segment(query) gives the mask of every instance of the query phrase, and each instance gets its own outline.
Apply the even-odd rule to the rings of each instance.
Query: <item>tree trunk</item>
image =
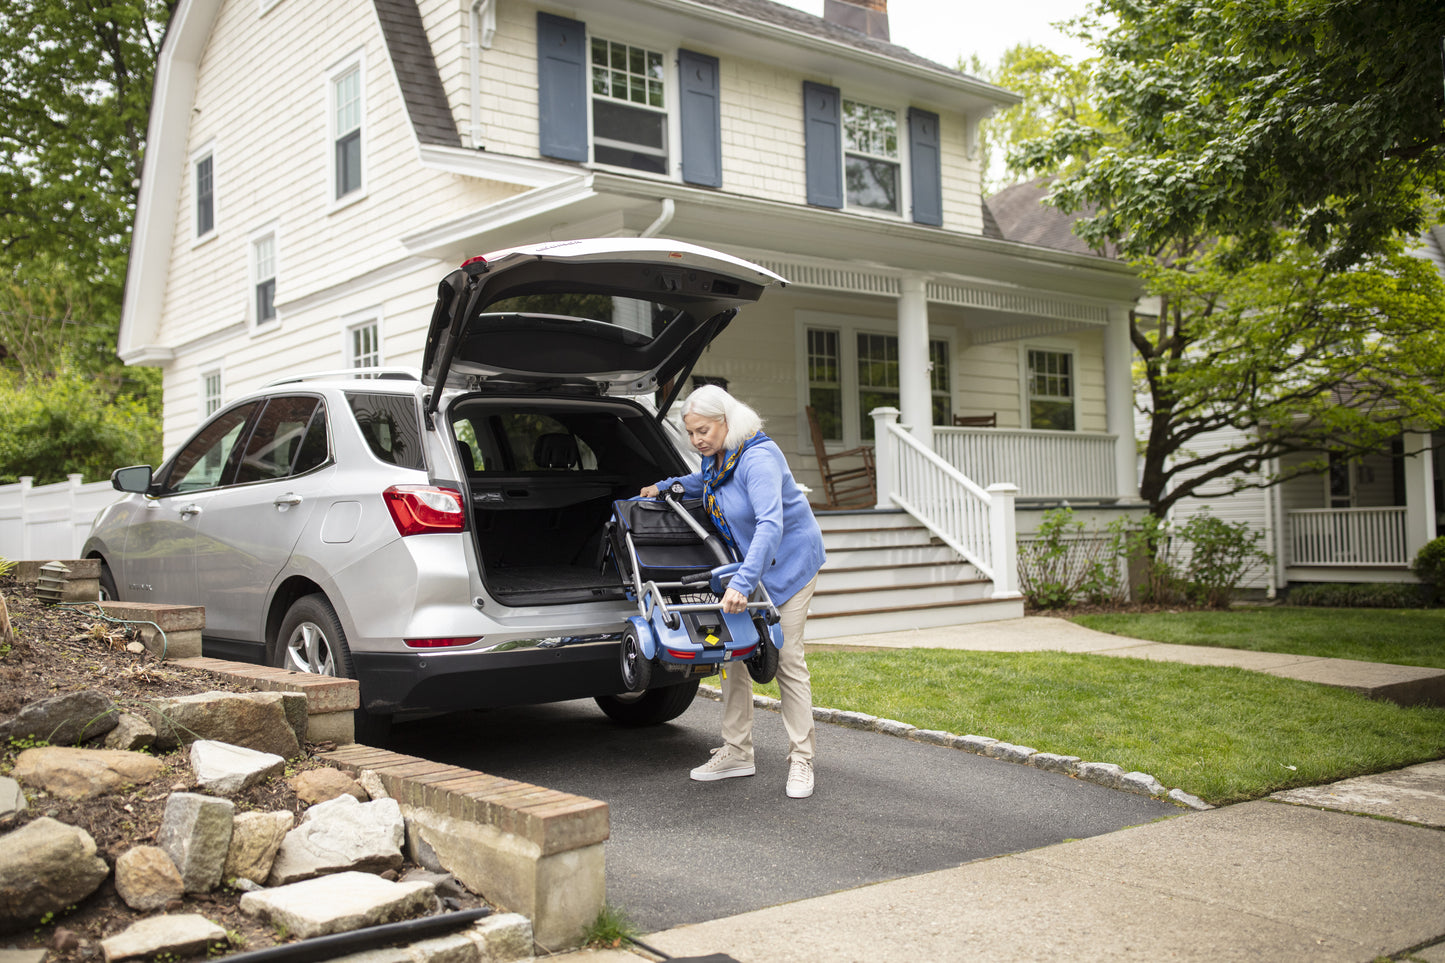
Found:
[[[3,594],[0,594],[0,645],[7,646],[13,645],[15,640],[12,628],[9,620],[8,609]]]

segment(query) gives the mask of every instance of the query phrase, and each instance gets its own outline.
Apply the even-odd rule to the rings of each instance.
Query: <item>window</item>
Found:
[[[215,200],[214,155],[209,152],[194,162],[196,237],[201,239],[211,234],[215,228]]]
[[[424,469],[419,420],[416,403],[413,396],[365,392],[348,392],[346,396],[354,417],[373,455],[384,462],[406,468]]]
[[[663,174],[668,173],[667,128],[663,53],[593,36],[590,46],[593,143],[593,159],[598,163]]]
[[[841,382],[842,370],[839,348],[839,331],[809,328],[807,332],[807,353],[809,404],[814,410],[824,440],[841,441],[843,437],[843,395]]]
[[[1067,352],[1032,349],[1027,350],[1027,370],[1026,379],[1028,395],[1029,427],[1038,430],[1075,431],[1075,413],[1073,355]]]
[[[861,318],[840,320],[838,328],[804,324],[804,341],[798,346],[805,358],[806,394],[799,403],[812,406],[825,441],[854,444],[874,438],[874,423],[869,413],[876,407],[899,407],[901,375],[898,336],[863,330],[863,325],[875,325],[877,320]],[[930,363],[929,380],[932,397],[932,424],[950,425],[952,416],[950,349],[948,340],[935,336],[928,341]],[[800,312],[800,320],[806,321],[809,312]]]
[[[900,378],[898,337],[890,335],[859,333],[857,339],[858,390],[861,437],[866,440],[874,439],[874,424],[869,412],[878,407],[898,407],[900,402]],[[929,339],[930,369],[930,386],[932,394],[932,424],[951,424],[951,400],[948,371],[948,346],[946,341]]]
[[[348,366],[355,368],[369,368],[380,367],[382,363],[379,328],[379,322],[375,317],[349,326],[346,332]]]
[[[230,472],[234,450],[249,417],[257,408],[259,403],[251,403],[218,415],[215,420],[204,426],[190,442],[177,454],[164,475],[159,487],[163,494],[203,490],[222,485]]]
[[[845,99],[842,103],[844,142],[844,162],[847,206],[899,213],[900,180],[898,115],[896,111]]]
[[[222,372],[219,368],[203,372],[201,376],[200,403],[202,418],[207,418],[221,408],[223,396],[223,385]]]
[[[273,232],[262,236],[252,242],[252,268],[254,292],[253,301],[253,313],[255,325],[260,325],[274,321],[277,317],[275,305],[276,275],[276,240]]]
[[[364,108],[362,90],[362,64],[353,61],[333,75],[330,85],[330,107],[333,159],[332,165],[333,199],[338,201],[361,190],[363,185],[362,156],[362,132]]]
[[[240,484],[285,478],[317,467],[328,460],[324,408],[320,400],[313,397],[297,396],[270,399],[253,429],[238,466],[235,483]]]

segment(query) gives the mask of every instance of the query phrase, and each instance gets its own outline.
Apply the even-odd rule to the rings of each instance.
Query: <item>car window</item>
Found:
[[[225,411],[201,429],[173,459],[160,485],[162,493],[188,492],[214,488],[224,483],[236,445],[249,418],[260,407],[258,402]]]
[[[453,423],[453,431],[459,442],[472,450],[474,470],[481,471],[541,472],[594,470],[598,467],[597,457],[589,445],[553,416],[537,412],[511,412],[499,414],[493,412],[485,420],[486,429],[480,433],[473,421],[463,418]],[[497,457],[488,458],[479,453],[481,435],[489,433],[497,449]]]
[[[425,469],[416,401],[410,396],[368,392],[347,392],[347,400],[357,423],[373,455],[384,462],[406,468]]]
[[[236,475],[236,483],[240,484],[289,477],[303,452],[311,468],[325,461],[324,407],[318,398],[305,396],[270,398],[251,432]],[[313,424],[319,426],[319,432],[312,433]]]

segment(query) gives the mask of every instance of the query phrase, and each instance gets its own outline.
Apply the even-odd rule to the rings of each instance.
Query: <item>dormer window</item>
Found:
[[[599,163],[664,174],[668,173],[667,126],[663,53],[593,36],[590,44],[592,105],[593,159]]]

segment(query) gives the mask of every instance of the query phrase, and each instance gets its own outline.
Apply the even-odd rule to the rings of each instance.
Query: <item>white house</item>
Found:
[[[741,316],[701,361],[694,375],[721,379],[758,408],[804,483],[819,483],[805,409],[812,406],[831,447],[878,446],[879,506],[905,505],[994,581],[994,599],[1012,599],[1011,549],[991,560],[970,539],[1013,540],[1012,491],[989,501],[988,485],[1016,484],[1020,506],[1055,500],[1136,503],[1127,316],[1138,286],[1127,267],[1091,254],[1005,239],[981,199],[977,124],[1017,96],[888,43],[886,0],[829,0],[825,19],[761,0],[179,0],[162,48],[119,340],[123,360],[164,369],[165,447],[174,448],[225,399],[286,373],[364,365],[418,365],[436,283],[463,258],[523,242],[589,236],[664,235],[716,248],[763,263],[792,282]],[[937,507],[915,489],[933,471],[947,493]],[[998,428],[954,427],[954,416],[993,415]],[[874,409],[897,409],[899,426],[875,428]]]

